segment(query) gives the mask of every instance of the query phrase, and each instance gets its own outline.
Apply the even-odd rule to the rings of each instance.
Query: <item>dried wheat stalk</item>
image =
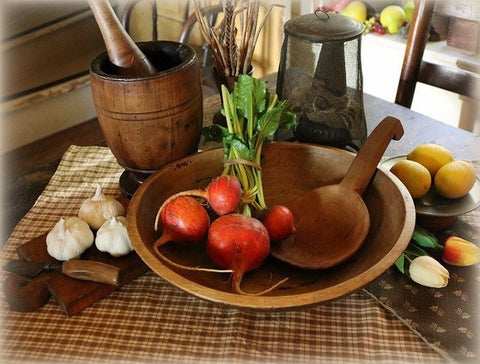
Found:
[[[237,76],[242,73],[248,73],[250,67],[252,62],[253,53],[261,31],[273,7],[276,6],[282,7],[284,5],[274,4],[269,7],[260,25],[258,25],[259,9],[259,0],[221,0],[224,16],[221,23],[217,26],[210,24],[210,15],[208,11],[209,6],[211,6],[210,1],[204,0],[193,0],[194,11],[202,33],[204,37],[208,42],[213,55],[214,63],[217,72],[226,76]]]

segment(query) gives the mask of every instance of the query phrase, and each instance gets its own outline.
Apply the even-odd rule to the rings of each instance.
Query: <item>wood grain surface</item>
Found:
[[[104,137],[102,133],[97,119],[93,119],[2,155],[3,172],[2,179],[2,193],[4,197],[2,201],[3,220],[2,233],[2,244],[6,240],[17,223],[33,205],[55,171],[62,156],[70,145],[106,145]],[[401,120],[405,131],[402,142],[389,145],[384,155],[388,157],[406,154],[418,144],[432,142],[444,145],[452,151],[455,157],[459,159],[480,160],[480,138],[469,132],[440,122],[401,106],[364,93],[364,104],[368,134],[386,116],[393,116]],[[220,98],[217,93],[204,99],[203,106],[203,115],[204,125],[210,125],[214,115],[220,108]],[[266,79],[268,87],[275,88],[276,83],[274,74]],[[206,147],[200,144],[200,148]]]

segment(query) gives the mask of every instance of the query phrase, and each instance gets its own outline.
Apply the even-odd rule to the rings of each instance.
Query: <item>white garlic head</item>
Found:
[[[64,261],[80,257],[81,254],[93,244],[94,240],[94,236],[88,224],[84,221],[77,217],[73,216],[66,219],[61,218],[47,235],[46,239],[47,251],[49,255],[60,261]]]
[[[125,216],[112,216],[98,229],[95,240],[95,244],[98,249],[103,252],[108,252],[111,256],[117,257],[125,255],[131,252],[133,248],[127,232]]]
[[[95,230],[99,229],[109,217],[125,216],[125,210],[122,204],[114,198],[103,194],[101,184],[96,184],[96,191],[94,196],[85,200],[82,204],[79,210],[78,217],[87,222],[90,227]]]

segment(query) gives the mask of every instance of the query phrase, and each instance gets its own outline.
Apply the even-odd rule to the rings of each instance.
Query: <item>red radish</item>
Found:
[[[193,196],[200,197],[206,200],[215,213],[220,216],[235,212],[238,208],[242,200],[243,192],[241,185],[237,177],[230,175],[223,175],[213,179],[205,189],[199,189],[184,191],[178,193],[168,198],[160,208],[160,210],[173,199],[180,196]]]
[[[266,228],[272,242],[278,242],[284,240],[290,236],[295,230],[294,223],[294,217],[292,212],[286,206],[282,205],[274,205],[268,210],[266,215],[262,222]]]
[[[162,236],[153,243],[153,249],[155,254],[161,259],[174,266],[184,269],[205,271],[223,273],[232,273],[231,270],[224,270],[197,268],[188,267],[175,263],[163,255],[158,248],[168,242],[200,243],[206,237],[210,223],[210,219],[206,210],[194,197],[188,196],[180,196],[170,200],[166,205],[164,203],[164,208],[158,211],[155,222],[155,229],[157,232],[159,220],[161,220],[163,231]]]
[[[215,264],[221,268],[233,270],[233,276],[232,282],[235,292],[241,294],[248,294],[241,289],[240,286],[244,273],[256,269],[262,265],[270,250],[270,241],[267,230],[259,220],[245,215],[235,213],[221,216],[211,224],[208,234],[207,243],[207,253]],[[259,295],[267,293],[285,281],[284,280],[266,290],[252,295]]]
[[[157,215],[155,222],[155,230],[158,230],[158,221],[160,217],[163,229],[162,235],[154,244],[154,249],[168,242],[180,242],[197,243],[202,241],[206,235],[210,224],[210,220],[207,212],[203,206],[194,198],[189,196],[180,196],[170,201]]]
[[[230,175],[223,175],[212,180],[207,188],[208,196],[207,200],[213,210],[220,216],[235,212],[238,208],[242,199],[243,191],[240,183],[237,177]]]

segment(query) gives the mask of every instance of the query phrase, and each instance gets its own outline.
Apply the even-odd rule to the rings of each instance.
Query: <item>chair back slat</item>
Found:
[[[480,101],[480,75],[472,71],[426,62],[423,58],[425,48],[427,44],[434,13],[444,15],[452,16],[471,21],[480,18],[480,8],[477,3],[465,0],[449,1],[420,0],[415,2],[415,11],[408,35],[405,53],[396,95],[395,103],[411,108],[417,82],[424,83],[475,99]]]
[[[426,62],[422,62],[419,74],[418,81],[427,84],[469,97],[473,99],[480,100],[480,89],[478,86],[480,83],[480,75],[475,73],[446,66],[441,66],[437,64]]]

